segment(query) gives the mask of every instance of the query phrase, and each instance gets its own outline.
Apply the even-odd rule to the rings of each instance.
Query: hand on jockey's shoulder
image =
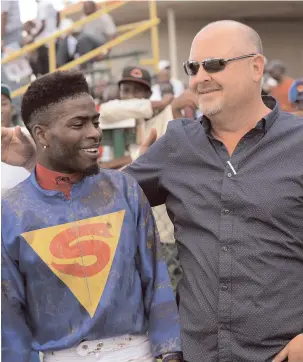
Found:
[[[23,167],[31,172],[35,165],[36,161],[36,147],[34,141],[30,135],[23,132],[19,126],[13,128],[1,127],[1,161],[10,165]]]

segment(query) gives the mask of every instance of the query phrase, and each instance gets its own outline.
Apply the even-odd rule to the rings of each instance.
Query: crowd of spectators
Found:
[[[164,133],[168,122],[173,119],[183,117],[194,119],[200,116],[201,112],[196,108],[193,98],[182,81],[171,76],[171,67],[168,60],[161,60],[158,65],[158,72],[154,75],[136,65],[124,68],[122,78],[109,80],[100,78],[92,85],[92,93],[97,107],[101,114],[101,124],[106,132],[123,128],[125,135],[132,133],[133,137],[126,137],[124,156],[115,157],[112,146],[105,146],[101,157],[104,167],[121,167],[135,157],[139,145],[142,140],[152,128],[157,128],[158,137]],[[60,13],[56,11],[51,1],[37,0],[37,18],[22,24],[20,20],[20,12],[18,2],[1,0],[2,12],[1,38],[2,42],[2,57],[17,46],[21,47],[46,37],[59,30],[70,26],[73,22],[68,19],[60,20]],[[61,66],[102,45],[115,37],[116,33],[116,28],[113,18],[108,14],[104,14],[91,22],[71,31],[58,39],[56,44],[57,66]],[[302,114],[303,108],[303,90],[302,79],[296,80],[288,76],[286,67],[281,61],[273,60],[267,63],[263,80],[262,93],[274,96],[279,102],[283,110]],[[34,77],[39,77],[49,72],[48,44],[45,44],[27,55],[26,61],[30,64],[30,68]],[[2,77],[2,83],[6,85],[13,91],[22,85],[22,80],[17,81],[11,77],[5,66],[1,69]],[[98,11],[98,5],[93,1],[83,1],[83,17],[87,17]],[[14,110],[11,117],[17,125],[20,102],[13,100]],[[94,61],[101,61],[106,54],[100,54]]]

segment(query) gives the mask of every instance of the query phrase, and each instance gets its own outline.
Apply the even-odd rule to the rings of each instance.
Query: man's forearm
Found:
[[[155,114],[155,110],[157,112],[160,112],[166,108],[167,104],[166,104],[162,101],[151,101],[151,105],[154,112]]]
[[[107,102],[101,105],[100,110],[100,118],[101,122],[108,123],[113,123],[121,121],[132,118],[136,119],[140,119],[151,118],[153,112],[150,101],[145,99],[131,99],[129,100],[115,100]]]
[[[151,105],[153,110],[154,115],[161,112],[172,102],[174,98],[173,95],[165,95],[162,100],[158,101],[151,101]]]

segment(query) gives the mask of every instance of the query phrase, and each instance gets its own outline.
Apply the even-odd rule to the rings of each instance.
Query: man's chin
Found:
[[[206,116],[212,116],[216,115],[222,111],[221,106],[220,104],[209,106],[208,106],[204,104],[199,104],[198,109]]]
[[[83,171],[84,176],[90,176],[97,175],[100,171],[99,165],[97,163],[95,164],[94,164],[84,170]]]

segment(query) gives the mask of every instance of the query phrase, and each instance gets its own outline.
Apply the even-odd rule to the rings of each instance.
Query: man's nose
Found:
[[[89,124],[87,132],[87,138],[91,138],[95,140],[96,142],[100,142],[102,138],[102,131],[100,127],[97,127],[97,129],[93,123],[92,123],[90,124]]]
[[[196,90],[196,88],[198,84],[207,82],[211,81],[211,77],[209,73],[205,71],[205,70],[201,64],[200,65],[200,66],[197,74],[193,76],[190,76],[189,82],[189,86],[192,90]]]

